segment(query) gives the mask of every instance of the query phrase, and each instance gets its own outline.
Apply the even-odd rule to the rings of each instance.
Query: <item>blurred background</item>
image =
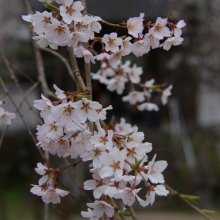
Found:
[[[139,16],[140,12],[145,12],[145,21],[155,22],[157,17],[166,17],[172,8],[173,12],[170,21],[175,23],[183,19],[187,25],[183,30],[184,43],[180,46],[173,47],[168,52],[158,48],[138,59],[133,54],[124,58],[144,68],[143,81],[155,78],[157,84],[165,83],[174,85],[169,103],[165,107],[161,105],[159,112],[138,112],[136,108],[121,102],[121,97],[114,93],[108,92],[104,86],[95,81],[93,83],[93,98],[99,101],[105,106],[112,104],[114,109],[110,115],[115,115],[118,122],[122,116],[131,124],[135,124],[145,133],[146,141],[153,143],[153,151],[150,158],[156,153],[158,160],[167,160],[169,165],[164,173],[166,182],[180,193],[197,195],[201,197],[197,205],[203,209],[220,210],[220,91],[220,0],[184,0],[180,1],[168,0],[161,1],[157,0],[125,0],[88,0],[88,13],[99,16],[103,19],[113,23],[125,21],[130,17]],[[39,176],[33,171],[37,163],[42,160],[21,119],[17,116],[12,125],[8,128],[0,150],[0,219],[5,220],[23,219],[27,220],[43,219],[43,204],[40,198],[29,193],[30,184],[37,184]],[[33,81],[37,81],[37,72],[29,29],[30,24],[21,20],[21,15],[27,15],[22,0],[0,0],[0,51],[8,59],[21,88],[26,93],[34,84],[24,76],[28,75]],[[166,219],[165,213],[169,213],[167,219],[194,219],[203,219],[177,198],[165,198],[157,197],[154,205],[145,209],[149,215],[149,219]],[[74,90],[75,88],[62,62],[50,54],[42,52],[45,70],[50,88],[54,83],[63,90]],[[65,197],[59,206],[50,205],[51,219],[80,219],[73,214],[79,213],[76,202],[69,197]],[[74,176],[78,178],[78,183],[69,178],[70,173],[66,170],[62,177],[66,185],[76,197],[78,202],[86,203],[86,198],[81,196],[79,188],[88,174],[86,165],[81,165],[75,169]],[[21,110],[24,119],[34,134],[38,123],[31,107],[33,100],[40,98],[40,89],[34,89],[28,96],[29,106],[26,101],[21,104]],[[17,105],[22,102],[22,97],[10,75],[9,71],[1,57],[0,59],[0,75],[3,79],[10,93]],[[40,11],[44,10],[43,4],[36,0],[30,0],[33,10]],[[126,34],[121,30],[104,26],[101,34],[116,31],[121,35]],[[4,108],[11,112],[16,111],[6,96]],[[51,161],[57,166],[64,164],[62,160],[52,156]],[[68,54],[65,48],[60,47],[58,51],[68,59]],[[96,72],[99,67],[98,63],[92,66],[92,72]],[[154,96],[154,102],[160,104],[160,97]],[[1,135],[5,130],[5,126],[1,123],[0,128]],[[83,63],[79,59],[79,67],[83,72]],[[4,93],[3,89],[0,85],[0,96]],[[92,195],[89,191],[86,195]],[[137,209],[141,208],[137,204]],[[189,213],[193,215],[185,216]]]

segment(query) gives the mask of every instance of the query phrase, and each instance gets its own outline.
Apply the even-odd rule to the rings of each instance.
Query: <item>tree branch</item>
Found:
[[[196,206],[187,200],[182,197],[180,193],[175,190],[168,185],[166,184],[163,185],[174,195],[182,200],[191,207],[195,210],[200,214],[206,218],[206,219],[211,220],[213,219],[206,214],[200,209]]]
[[[42,56],[38,45],[36,41],[33,38],[32,40],[34,53],[37,67],[38,73],[38,80],[40,83],[42,90],[43,94],[46,96],[53,97],[51,98],[56,98],[56,97],[53,92],[51,92],[47,84],[45,73]],[[32,14],[33,12],[31,8],[30,4],[28,0],[23,0],[23,2],[25,6],[26,10],[28,14]],[[32,38],[34,35],[34,33],[32,28],[30,30]]]
[[[73,80],[75,83],[76,81],[76,80],[70,65],[66,58],[57,52],[48,48],[40,48],[41,50],[52,54],[57,57],[63,62],[67,69],[70,76]]]

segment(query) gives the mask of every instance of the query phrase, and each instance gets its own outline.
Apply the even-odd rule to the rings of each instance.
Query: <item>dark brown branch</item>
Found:
[[[104,20],[100,20],[102,21],[98,21],[101,22],[103,24],[114,27],[126,29],[128,28],[124,25],[119,24],[115,24],[108,22]]]

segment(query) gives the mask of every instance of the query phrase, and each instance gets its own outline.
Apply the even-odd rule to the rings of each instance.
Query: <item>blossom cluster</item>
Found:
[[[65,191],[56,187],[56,177],[58,173],[57,171],[49,168],[49,169],[41,163],[39,163],[37,164],[37,168],[35,168],[35,170],[39,175],[43,175],[42,176],[39,180],[39,185],[31,185],[33,186],[30,191],[34,194],[38,196],[41,196],[44,203],[49,204],[47,203],[51,203],[55,204],[60,203],[60,196],[62,197],[67,195],[70,193],[67,191]]]
[[[137,106],[138,110],[143,111],[143,110],[154,111],[159,111],[159,106],[151,101],[151,96],[152,92],[158,92],[161,96],[161,101],[163,105],[167,104],[168,98],[171,94],[172,84],[165,89],[161,89],[161,85],[154,85],[155,80],[153,79],[149,80],[142,84],[141,81],[141,76],[143,73],[143,69],[135,64],[130,68],[131,61],[127,61],[124,63],[118,61],[112,64],[102,61],[101,67],[97,73],[92,73],[92,78],[95,80],[99,80],[100,83],[104,84],[109,91],[116,91],[117,94],[121,95],[124,91],[126,87],[126,83],[130,83],[132,86],[132,91],[130,91],[128,95],[122,97],[123,102],[129,102],[132,106],[138,103],[142,103]],[[135,87],[138,87],[138,90],[135,90]],[[140,87],[142,91],[140,91]]]
[[[14,113],[13,113],[6,111],[5,110],[3,107],[0,107],[0,124],[3,123],[7,125],[11,125],[12,123],[12,121],[11,120],[16,118],[16,114]],[[3,101],[0,101],[0,105],[4,104],[3,103]]]
[[[65,0],[57,0],[56,3],[61,4],[58,8],[50,4],[51,1],[47,1],[46,6],[53,11],[51,12],[36,12],[36,14],[30,14],[26,16],[21,16],[24,20],[32,23],[34,32],[38,35],[32,38],[37,40],[40,47],[46,47],[48,46],[53,49],[57,49],[60,46],[74,47],[75,55],[77,57],[83,57],[86,63],[90,62],[95,63],[95,60],[107,60],[110,64],[122,59],[121,58],[131,53],[138,57],[139,57],[147,53],[152,49],[163,47],[163,49],[168,50],[173,46],[180,45],[183,41],[181,28],[185,27],[185,22],[182,20],[175,24],[168,22],[168,18],[164,18],[158,17],[154,24],[150,22],[144,24],[144,13],[140,13],[139,17],[130,18],[125,22],[121,22],[121,27],[127,29],[128,33],[128,36],[118,36],[116,32],[106,34],[102,37],[96,36],[102,28],[101,23],[106,23],[100,17],[89,15],[82,15],[84,7],[81,1]],[[93,53],[93,45],[98,42],[102,44],[102,51],[94,56]],[[87,48],[82,45],[87,42],[90,43]]]
[[[92,219],[98,219],[105,214],[109,217],[114,216],[114,208],[111,199],[122,199],[124,205],[131,206],[136,200],[144,207],[150,204],[152,205],[155,199],[155,195],[165,196],[169,193],[164,186],[164,178],[162,174],[167,165],[167,161],[155,161],[156,155],[150,162],[147,155],[152,149],[152,144],[144,141],[144,133],[139,131],[137,126],[133,126],[127,122],[122,118],[120,122],[114,125],[107,125],[100,122],[106,119],[107,110],[112,109],[112,107],[103,108],[101,104],[95,101],[91,101],[86,98],[82,98],[80,92],[64,92],[55,85],[56,95],[59,100],[52,102],[42,95],[42,99],[34,101],[34,106],[41,111],[40,114],[44,121],[44,124],[37,127],[37,134],[38,144],[43,150],[48,151],[52,154],[56,154],[60,157],[68,157],[75,158],[79,157],[84,161],[91,161],[90,169],[93,179],[85,181],[84,186],[84,190],[93,190],[93,194],[95,199],[94,203],[88,203],[88,212],[81,212],[82,216]],[[56,177],[61,170],[57,169],[47,168],[39,162],[35,169],[37,173],[43,176],[39,181],[39,185],[33,185],[31,192],[41,197],[46,204],[51,202],[55,204],[60,202],[60,197],[68,194],[69,192],[56,188]],[[147,192],[144,199],[138,195],[141,189],[136,187],[143,181]],[[95,122],[95,130],[91,131],[88,129],[87,122]]]

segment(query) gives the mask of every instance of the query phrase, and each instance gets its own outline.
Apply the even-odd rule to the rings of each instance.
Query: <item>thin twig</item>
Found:
[[[1,133],[0,146],[0,151],[1,149],[2,143],[6,133],[9,127],[9,125],[7,125],[4,130],[2,134]]]
[[[11,78],[14,82],[16,87],[23,98],[22,99],[19,105],[18,104],[18,108],[19,110],[21,106],[24,101],[25,101],[29,108],[33,113],[37,119],[39,123],[43,124],[42,123],[42,119],[39,116],[34,110],[32,106],[27,98],[27,97],[31,91],[35,89],[38,85],[38,83],[36,83],[28,90],[26,94],[23,91],[19,83],[17,78],[16,77],[10,64],[6,57],[1,53],[1,56],[10,74]]]
[[[211,220],[213,219],[206,214],[200,209],[196,206],[187,200],[182,197],[180,193],[175,190],[168,185],[166,184],[163,185],[172,193],[172,194],[181,199],[191,207],[204,217],[209,220]]]
[[[5,92],[4,94],[0,96],[0,100],[7,96],[7,94]]]
[[[135,213],[132,207],[133,206],[127,206],[127,208],[129,211],[133,220],[138,220],[138,218],[137,218]]]
[[[71,167],[70,170],[72,176],[74,181],[75,181],[75,182],[77,186],[77,187],[83,196],[84,197],[90,202],[93,202],[87,195],[84,190],[80,183],[79,184],[79,180],[76,178],[73,167]],[[64,158],[65,163],[68,165],[70,165],[70,163],[67,158]]]
[[[118,215],[119,208],[115,202],[113,198],[109,197],[107,198],[110,200],[116,214],[117,213]],[[123,216],[119,215],[119,216],[121,220],[125,220]]]
[[[84,91],[86,89],[85,84],[81,76],[77,63],[76,58],[74,54],[74,50],[73,47],[67,47],[69,54],[72,67],[72,70],[76,80],[76,87],[80,86]]]
[[[40,82],[42,90],[44,95],[47,96],[54,98],[56,98],[56,97],[53,92],[51,92],[47,84],[45,73],[42,56],[38,45],[36,41],[33,39],[32,39],[33,47],[36,63],[37,68],[38,72],[38,81]],[[23,2],[27,11],[28,14],[33,14],[33,12],[31,8],[30,4],[28,0],[23,0]],[[32,38],[34,36],[34,33],[32,28],[30,30]]]
[[[11,63],[10,62],[10,66],[20,74],[27,79],[30,83],[35,84],[35,82],[32,78],[28,76],[29,75],[25,73],[13,64]]]
[[[90,61],[89,63],[85,63],[85,68],[86,84],[86,89],[89,93],[88,99],[91,100],[92,100],[92,90],[91,73],[91,66]],[[84,15],[88,14],[87,13],[87,9],[86,0],[81,0],[84,7],[84,9],[82,13]],[[88,126],[90,131],[93,132],[94,130],[94,123],[90,122],[88,122]],[[85,47],[87,48],[89,44],[87,43],[85,43]]]
[[[46,204],[45,202],[44,207],[44,220],[49,220],[49,204]],[[50,158],[49,152],[45,151],[44,154],[45,157],[49,162]]]
[[[37,143],[37,141],[30,129],[23,117],[23,116],[20,112],[17,106],[14,101],[10,95],[8,90],[1,77],[0,78],[0,84],[1,84],[3,89],[5,93],[9,98],[12,104],[16,110],[16,112],[20,117],[28,132],[28,133],[31,137],[34,143],[42,157],[48,165],[49,167],[49,164],[43,153],[40,148],[36,145]]]
[[[41,50],[52,54],[57,57],[63,62],[67,69],[70,76],[73,80],[75,82],[76,80],[70,65],[67,59],[63,56],[57,52],[48,48],[40,48]]]
[[[100,20],[101,23],[109,26],[120,28],[127,29],[127,27],[125,25],[115,24],[108,22],[104,20]]]
[[[69,194],[71,197],[76,203],[76,204],[81,211],[84,210],[83,208],[77,200],[74,195],[70,192]],[[58,178],[59,182],[61,185],[63,189],[68,190],[66,186],[62,183],[61,179],[58,177],[57,180]]]

